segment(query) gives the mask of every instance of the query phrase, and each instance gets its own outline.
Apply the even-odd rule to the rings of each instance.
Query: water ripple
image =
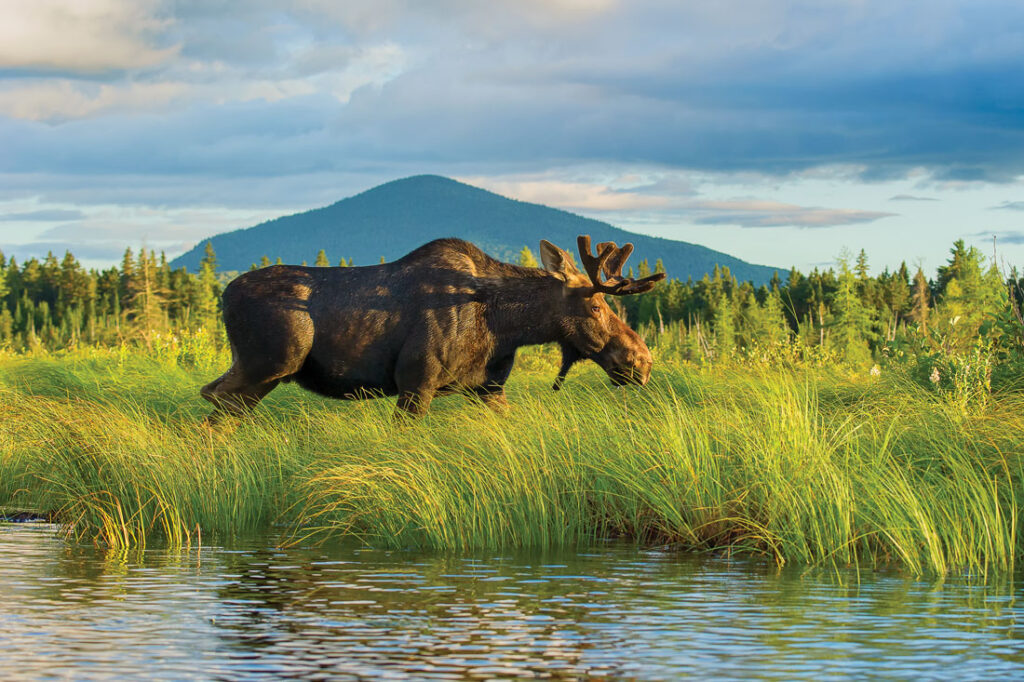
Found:
[[[64,543],[46,524],[0,524],[0,677],[84,679],[137,676],[153,679],[303,678],[308,679],[482,679],[517,676],[568,678],[598,676],[657,679],[693,676],[736,678],[905,677],[1024,677],[1019,590],[1010,578],[975,584],[962,580],[920,581],[892,572],[833,573],[792,569],[780,571],[760,564],[695,558],[615,546],[583,552],[466,557],[380,551],[341,546],[279,550],[271,537],[191,551],[153,550],[119,553]]]

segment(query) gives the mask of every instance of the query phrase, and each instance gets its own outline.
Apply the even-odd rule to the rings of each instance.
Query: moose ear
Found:
[[[579,274],[570,255],[565,251],[546,240],[541,240],[540,245],[540,252],[541,260],[545,269],[553,273],[561,275],[565,277],[570,274]]]

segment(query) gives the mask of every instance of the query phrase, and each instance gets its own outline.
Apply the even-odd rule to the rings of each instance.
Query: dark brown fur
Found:
[[[542,254],[547,270],[500,263],[465,240],[443,239],[428,243],[395,262],[367,267],[331,268],[276,265],[245,273],[230,283],[223,294],[223,313],[234,362],[224,375],[202,388],[201,394],[217,407],[212,417],[248,412],[281,381],[291,381],[320,394],[342,399],[398,394],[398,409],[414,414],[424,413],[435,395],[459,390],[475,395],[494,407],[505,405],[504,387],[519,346],[557,342],[571,359],[595,359],[617,383],[646,383],[651,367],[650,352],[640,337],[616,317],[588,277],[572,267],[566,253],[543,241]]]

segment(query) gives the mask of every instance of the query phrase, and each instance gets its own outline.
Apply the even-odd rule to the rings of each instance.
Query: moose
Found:
[[[227,372],[201,389],[201,395],[215,406],[209,421],[249,413],[278,383],[293,381],[306,389],[330,397],[352,399],[397,394],[398,414],[425,414],[434,396],[463,391],[497,410],[508,405],[503,390],[520,346],[555,342],[562,348],[562,363],[554,388],[559,389],[573,363],[589,358],[603,368],[615,385],[647,383],[653,361],[646,343],[613,312],[604,298],[649,292],[666,274],[660,273],[639,279],[623,277],[622,268],[634,245],[598,244],[598,255],[592,254],[590,236],[580,235],[577,244],[585,275],[578,270],[567,252],[544,239],[539,246],[543,269],[501,263],[467,241],[452,238],[433,240],[394,262],[362,267],[308,267],[276,265],[248,272],[233,280],[223,292],[223,314],[233,361]]]

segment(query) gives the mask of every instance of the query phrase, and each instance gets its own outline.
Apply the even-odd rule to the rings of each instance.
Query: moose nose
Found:
[[[622,386],[631,384],[643,386],[647,383],[649,376],[649,371],[634,366],[621,367],[610,373],[610,378],[613,384],[617,386]]]

